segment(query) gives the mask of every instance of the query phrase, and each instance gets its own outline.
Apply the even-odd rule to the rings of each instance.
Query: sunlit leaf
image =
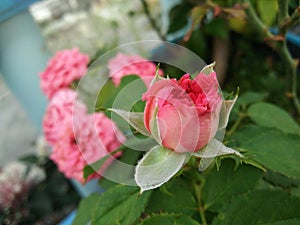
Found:
[[[135,176],[136,183],[140,187],[142,192],[148,190],[156,188],[160,186],[169,180],[181,169],[185,162],[189,154],[180,154],[166,148],[162,146],[157,145],[144,155],[142,159],[138,163],[136,167]]]

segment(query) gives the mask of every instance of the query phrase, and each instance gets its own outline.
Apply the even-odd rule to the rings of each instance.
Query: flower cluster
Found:
[[[124,136],[113,122],[101,112],[88,114],[86,105],[78,99],[77,93],[71,89],[73,82],[78,81],[86,73],[89,60],[88,56],[79,52],[77,49],[60,51],[50,60],[45,71],[40,74],[41,82],[41,87],[46,96],[50,99],[43,121],[43,129],[46,140],[53,148],[50,158],[57,164],[58,168],[66,177],[75,179],[82,183],[85,182],[83,174],[84,167],[108,155],[110,155],[102,167],[95,173],[90,175],[87,180],[101,176],[106,168],[111,164],[114,158],[120,156],[120,151],[112,156],[111,152],[117,149],[125,140]],[[155,64],[139,56],[128,56],[124,54],[118,54],[115,58],[110,61],[108,66],[113,82],[118,85],[122,77],[131,74],[136,74],[144,78],[146,83],[151,81],[155,74],[156,69]],[[118,70],[116,74],[112,72],[117,68]]]
[[[30,166],[30,167],[25,164],[21,162],[12,162],[3,168],[0,172],[0,209],[8,209],[21,202],[25,199],[29,190],[34,186],[45,179],[45,174],[43,170],[36,166]]]
[[[47,97],[51,99],[56,92],[60,89],[70,86],[72,82],[81,78],[85,73],[87,69],[87,66],[89,62],[89,56],[80,52],[77,48],[70,50],[65,50],[57,52],[55,56],[49,60],[48,64],[45,70],[40,75],[41,82],[40,85],[42,90]]]
[[[46,140],[54,148],[50,157],[57,165],[59,170],[64,173],[66,177],[75,179],[84,184],[83,169],[85,165],[90,164],[99,159],[109,154],[121,145],[125,140],[125,138],[114,123],[102,113],[87,114],[86,106],[75,97],[77,97],[76,92],[70,89],[61,89],[52,98],[46,110],[43,122],[43,128]],[[103,171],[113,159],[121,154],[111,156],[107,164],[102,167],[99,171],[100,175]],[[88,178],[88,180],[95,177],[100,177],[96,174],[94,174]]]

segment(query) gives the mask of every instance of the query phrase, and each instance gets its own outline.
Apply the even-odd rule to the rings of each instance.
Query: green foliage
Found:
[[[106,192],[102,194],[102,195],[95,209],[95,213],[92,219],[92,225],[116,225],[120,224],[125,225],[132,225],[139,217],[143,211],[147,203],[149,196],[150,198],[151,191],[140,194],[139,188],[129,186],[117,185]]]
[[[204,208],[213,211],[220,211],[222,207],[226,202],[232,198],[234,198],[238,195],[246,192],[250,190],[255,186],[257,182],[262,176],[262,171],[253,167],[248,165],[240,166],[235,170],[235,165],[233,160],[223,160],[219,172],[215,169],[210,172],[206,178],[205,185],[202,194],[203,194]]]
[[[300,134],[300,127],[288,113],[282,109],[272,104],[266,103],[260,102],[262,103],[252,104],[248,110],[249,117],[258,125],[264,127],[275,128],[283,132],[288,133]]]
[[[100,196],[101,195],[96,193],[89,196],[81,201],[79,207],[77,211],[76,216],[72,224],[73,225],[80,225],[89,224],[87,223],[91,220],[93,213],[94,215],[94,210],[99,202]]]
[[[148,190],[155,188],[160,186],[169,180],[181,169],[189,155],[186,153],[179,154],[172,150],[166,148],[160,145],[157,145],[147,152],[143,157],[138,163],[135,170],[135,180],[138,185],[141,189],[141,191]]]
[[[300,199],[292,196],[285,192],[280,190],[258,190],[243,194],[234,198],[223,207],[222,212],[218,216],[216,220],[214,220],[213,225],[223,225],[242,224],[246,224],[248,225],[281,223],[288,224],[288,220],[292,220],[292,222],[299,220],[300,216]]]
[[[275,21],[276,15],[278,11],[278,4],[277,0],[258,0],[257,2],[256,0],[257,8],[257,9],[262,20],[265,24],[269,26],[273,25],[274,21]]]
[[[151,215],[140,223],[137,225],[175,225],[173,224],[180,225],[201,225],[196,221],[187,216],[182,215],[170,214],[154,214],[152,215]]]
[[[158,213],[176,213],[176,214],[180,213],[186,215],[191,216],[197,212],[197,203],[194,195],[193,194],[193,188],[189,180],[184,179],[180,178],[175,178],[168,182],[162,187],[157,189],[154,189],[152,194],[149,200],[150,204],[149,203],[145,211],[147,214]]]
[[[168,29],[168,33],[172,33],[181,29],[188,24],[188,17],[192,4],[184,1],[182,4],[179,4],[172,8],[172,9],[169,14],[169,18],[171,22]]]
[[[285,175],[289,177],[300,179],[300,167],[298,166],[300,161],[300,156],[299,152],[300,146],[300,139],[298,135],[295,135],[284,133],[278,130],[263,128],[256,126],[247,126],[236,133],[233,139],[237,141],[240,147],[248,152],[246,153],[256,161],[260,163],[266,167],[274,171]]]

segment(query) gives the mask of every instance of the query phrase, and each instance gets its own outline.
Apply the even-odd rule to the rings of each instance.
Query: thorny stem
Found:
[[[152,27],[156,32],[158,36],[159,36],[161,40],[166,41],[166,36],[161,33],[160,29],[155,20],[152,16],[149,9],[148,2],[147,4],[146,0],[141,0],[141,2],[143,6],[144,11]]]
[[[278,0],[279,15],[278,16],[279,20],[278,24],[279,28],[279,35],[283,37],[283,41],[276,41],[274,37],[271,33],[268,28],[258,17],[251,4],[249,0],[244,0],[246,9],[245,10],[249,18],[249,21],[251,21],[254,29],[262,36],[262,38],[271,40],[270,45],[279,55],[285,64],[287,72],[291,77],[292,81],[292,85],[291,90],[292,94],[293,102],[299,115],[300,113],[300,103],[297,94],[297,70],[298,62],[293,59],[287,47],[286,42],[286,35],[288,28],[294,24],[299,19],[300,15],[300,8],[298,7],[294,12],[290,18],[288,12],[288,2],[290,1],[284,0]]]

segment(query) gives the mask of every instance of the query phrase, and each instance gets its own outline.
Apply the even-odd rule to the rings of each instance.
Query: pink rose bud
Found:
[[[153,137],[162,145],[179,153],[199,151],[202,148],[215,136],[219,125],[219,117],[223,102],[215,72],[210,72],[208,76],[204,72],[200,72],[192,81],[187,73],[178,81],[174,79],[163,79],[159,80],[152,85],[143,96],[143,100],[146,100],[146,105],[144,113],[144,123],[146,128]]]

